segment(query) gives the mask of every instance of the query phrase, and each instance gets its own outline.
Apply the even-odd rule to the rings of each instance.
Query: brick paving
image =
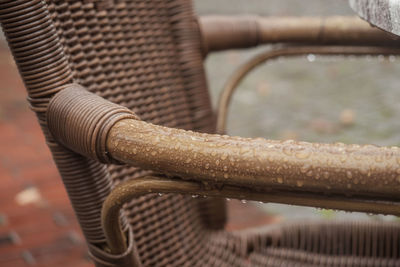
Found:
[[[0,266],[5,267],[28,266],[53,266],[57,265],[78,267],[93,266],[87,256],[86,246],[71,208],[60,178],[52,159],[34,114],[29,108],[26,99],[26,92],[7,47],[0,45],[0,207]],[[278,219],[268,216],[253,204],[245,204],[231,200],[229,204],[229,218],[228,230],[238,230],[253,226],[258,226]]]

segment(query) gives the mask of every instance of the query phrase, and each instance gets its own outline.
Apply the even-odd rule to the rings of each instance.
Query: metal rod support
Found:
[[[286,46],[268,50],[257,55],[246,62],[236,70],[228,80],[221,92],[217,108],[217,132],[221,134],[225,133],[229,106],[232,97],[236,89],[244,77],[258,66],[267,61],[282,57],[292,57],[309,54],[322,55],[352,55],[356,56],[375,55],[396,55],[400,54],[400,48],[380,47],[353,47],[331,46]]]
[[[126,244],[124,235],[119,222],[119,213],[124,203],[125,203],[136,197],[155,192],[162,193],[194,194],[212,197],[221,197],[242,199],[269,202],[275,202],[296,205],[311,206],[323,208],[332,208],[336,209],[338,206],[345,210],[353,211],[372,212],[376,212],[384,214],[389,214],[400,215],[400,204],[388,201],[374,201],[362,200],[355,198],[350,202],[344,198],[336,198],[320,195],[315,195],[303,193],[283,193],[278,191],[265,193],[253,189],[249,189],[232,186],[212,187],[196,182],[148,176],[141,178],[128,181],[121,184],[116,187],[104,202],[102,212],[102,223],[111,253],[118,254],[126,251]]]

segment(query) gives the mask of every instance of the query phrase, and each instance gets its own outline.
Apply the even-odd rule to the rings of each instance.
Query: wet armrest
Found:
[[[400,200],[399,194],[400,184],[400,149],[396,147],[380,147],[368,145],[325,144],[289,141],[278,141],[259,138],[254,139],[199,133],[155,125],[143,121],[130,119],[123,119],[114,124],[110,130],[107,139],[107,150],[111,157],[122,162],[172,176],[199,181],[219,184],[239,186],[266,191],[271,190],[278,190],[288,192],[304,192],[342,196],[353,196],[385,200]]]
[[[129,110],[106,100],[85,90],[80,85],[72,84],[53,96],[48,107],[47,119],[49,130],[56,140],[68,148],[89,158],[106,163],[123,163],[155,171],[163,177],[145,177],[126,182],[112,191],[103,206],[103,224],[106,232],[120,231],[117,213],[125,201],[133,197],[154,192],[166,192],[236,198],[358,211],[400,215],[400,197],[398,193],[400,188],[400,149],[396,147],[380,147],[369,145],[324,144],[303,142],[270,140],[259,138],[254,139],[212,134],[199,133],[160,126],[142,121]],[[121,253],[125,248],[114,244],[124,244],[122,233],[118,238],[112,233],[110,245],[114,254]]]

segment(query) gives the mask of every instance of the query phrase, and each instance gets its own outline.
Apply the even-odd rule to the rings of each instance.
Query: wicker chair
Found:
[[[225,198],[234,198],[399,215],[400,152],[398,148],[336,144],[332,145],[301,142],[243,138],[212,134],[216,132],[223,133],[229,100],[236,85],[247,72],[265,60],[280,56],[293,56],[306,53],[327,54],[399,54],[398,41],[356,18],[310,18],[208,17],[196,19],[189,0],[0,0],[0,21],[28,92],[28,99],[37,116],[62,178],[96,266],[400,266],[400,226],[396,224],[370,223],[318,223],[274,225],[261,230],[232,233],[223,231],[226,219]],[[227,85],[222,98],[217,118],[211,108],[203,66],[203,58],[211,51],[254,46],[266,43],[274,43],[282,45],[257,57],[239,69]],[[208,196],[208,198],[191,198],[193,194]]]

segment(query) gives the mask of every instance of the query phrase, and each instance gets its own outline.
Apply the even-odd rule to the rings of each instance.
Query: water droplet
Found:
[[[208,162],[205,166],[205,169],[209,169],[210,165]]]
[[[159,198],[160,197],[164,195],[162,193],[158,193]]]
[[[292,139],[288,139],[281,142],[283,144],[293,144],[295,141]]]
[[[300,172],[302,173],[306,173],[309,169],[311,166],[307,164],[305,165],[304,165],[300,168]]]
[[[221,157],[221,160],[225,160],[227,158],[227,154],[224,153]]]
[[[153,140],[153,144],[156,144],[160,142],[160,140],[159,136],[156,136]]]
[[[218,166],[220,162],[219,160],[216,160],[216,165]]]
[[[375,161],[378,163],[383,162],[384,159],[382,155],[379,155],[375,157]]]
[[[224,166],[223,170],[226,171],[228,171],[228,166]]]
[[[245,147],[241,147],[239,152],[240,154],[244,154],[250,152],[250,149]]]
[[[282,177],[278,177],[277,180],[278,183],[282,184],[283,182],[283,178]]]
[[[310,151],[308,151],[304,150],[306,151],[297,152],[295,155],[296,158],[301,159],[305,159],[309,158],[311,154]]]
[[[307,60],[310,62],[314,62],[316,60],[316,56],[313,54],[308,54],[307,56]]]
[[[245,204],[246,202],[247,204],[247,201],[243,199],[242,201],[241,199],[241,203]]]
[[[145,151],[146,150],[148,152],[152,149],[150,147],[146,147]]]
[[[198,198],[200,196],[196,195],[192,195],[192,198]]]
[[[313,174],[312,170],[309,171],[305,174],[309,177],[311,177]]]
[[[346,171],[346,174],[347,178],[352,179],[353,176],[351,172],[350,171]]]
[[[304,185],[304,181],[298,180],[296,183],[298,187],[302,187]]]
[[[282,152],[287,155],[290,156],[291,156],[293,152],[292,153],[292,148],[288,147],[283,147]]]
[[[231,199],[230,198],[226,198],[227,201],[231,201]]]

